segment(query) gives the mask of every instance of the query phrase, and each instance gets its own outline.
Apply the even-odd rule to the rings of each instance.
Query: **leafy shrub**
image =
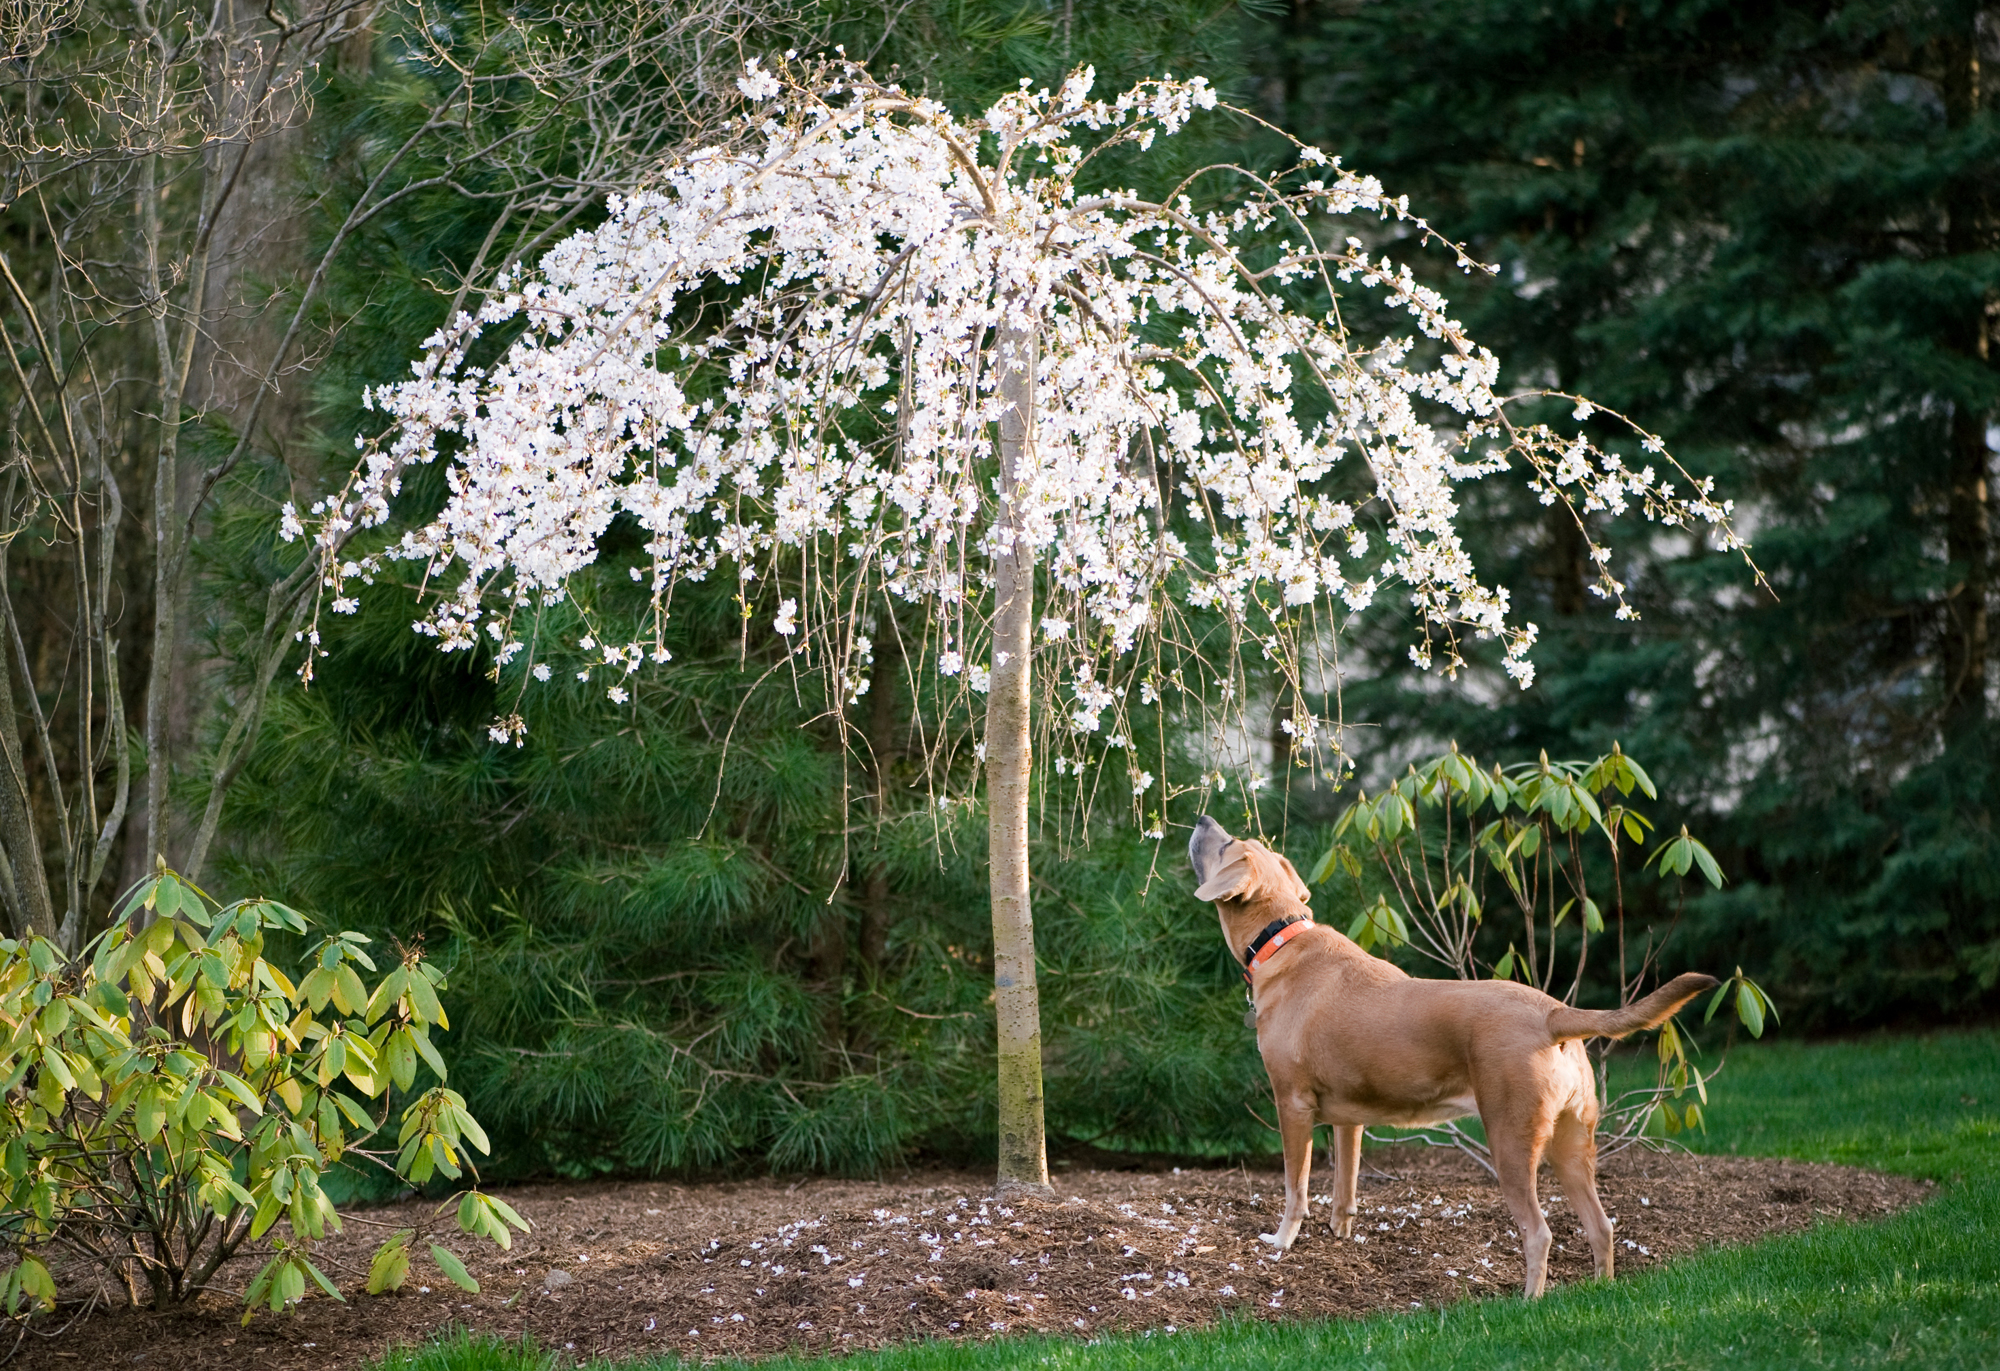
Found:
[[[1594,936],[1614,936],[1617,1005],[1629,1005],[1653,988],[1671,931],[1646,930],[1642,948],[1628,948],[1624,879],[1652,834],[1653,823],[1629,803],[1635,790],[1653,799],[1658,794],[1644,767],[1617,748],[1591,762],[1538,762],[1485,769],[1453,745],[1372,797],[1362,791],[1335,823],[1332,843],[1310,874],[1313,885],[1342,873],[1353,883],[1361,907],[1347,932],[1365,949],[1407,950],[1461,979],[1517,979],[1574,1004],[1584,987]],[[1592,1040],[1604,1110],[1601,1128],[1611,1149],[1632,1142],[1655,1124],[1670,1133],[1704,1125],[1707,1074],[1689,1061],[1684,1035],[1668,1020],[1657,1039],[1658,1073],[1652,1085],[1610,1097],[1604,1065],[1608,1042]],[[1696,871],[1717,889],[1725,878],[1710,850],[1685,828],[1656,844],[1636,865],[1677,881]],[[1727,1003],[1753,1036],[1761,1036],[1770,1000],[1739,968],[1707,1003],[1707,1019]],[[1433,1131],[1484,1160],[1485,1147],[1453,1123]]]
[[[444,1086],[445,1066],[430,1035],[449,1026],[438,996],[444,977],[417,949],[405,949],[371,989],[360,973],[378,973],[362,934],[336,932],[313,943],[297,981],[265,957],[267,937],[309,934],[303,915],[261,897],[221,907],[163,866],[129,893],[113,926],[68,963],[46,939],[0,940],[0,1111],[0,1237],[18,1257],[0,1292],[9,1315],[54,1304],[55,1285],[44,1254],[51,1246],[82,1257],[121,1282],[135,1307],[145,1286],[156,1309],[191,1299],[212,1286],[222,1265],[283,1221],[289,1231],[245,1290],[246,1322],[260,1303],[276,1311],[303,1297],[309,1283],[342,1298],[310,1257],[312,1244],[342,1222],[323,1185],[327,1168],[344,1160],[377,1166],[413,1185],[473,1172],[466,1147],[488,1151],[488,1139],[458,1094]],[[507,1247],[522,1218],[475,1186],[458,1197],[459,1226]],[[385,1241],[370,1273],[371,1294],[403,1283],[416,1230],[403,1230]],[[478,1288],[450,1251],[432,1243],[430,1253],[445,1275],[468,1290]],[[396,1117],[392,1097],[404,1101],[392,1145],[377,1145]],[[412,1095],[421,1065],[438,1083]]]

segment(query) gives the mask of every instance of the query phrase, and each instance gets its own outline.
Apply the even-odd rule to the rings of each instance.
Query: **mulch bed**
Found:
[[[671,1353],[700,1358],[868,1348],[909,1339],[979,1339],[1030,1332],[1074,1335],[1195,1328],[1228,1316],[1274,1320],[1356,1315],[1519,1293],[1520,1247],[1496,1188],[1472,1163],[1444,1150],[1395,1148],[1364,1155],[1360,1237],[1341,1242],[1319,1221],[1281,1258],[1256,1240],[1282,1209],[1282,1180],[1272,1169],[1062,1170],[1055,1202],[991,1200],[991,1175],[922,1169],[876,1182],[758,1180],[700,1185],[645,1182],[528,1186],[501,1193],[535,1226],[508,1253],[455,1233],[447,1240],[483,1286],[475,1296],[438,1279],[425,1256],[403,1292],[372,1298],[362,1292],[370,1252],[383,1235],[428,1211],[418,1206],[349,1210],[346,1233],[317,1250],[348,1302],[310,1297],[293,1313],[239,1325],[240,1308],[216,1296],[177,1315],[100,1310],[56,1338],[29,1337],[15,1364],[29,1367],[268,1368],[272,1371],[341,1371],[456,1325],[510,1338],[527,1335],[570,1358]],[[1694,1250],[1806,1227],[1820,1220],[1881,1217],[1926,1197],[1928,1185],[1854,1169],[1782,1161],[1629,1151],[1604,1163],[1600,1192],[1617,1222],[1619,1271],[1629,1274]],[[1547,1171],[1543,1199],[1557,1237],[1550,1280],[1565,1283],[1589,1276],[1589,1251]],[[241,1259],[230,1270],[246,1282],[257,1266]]]

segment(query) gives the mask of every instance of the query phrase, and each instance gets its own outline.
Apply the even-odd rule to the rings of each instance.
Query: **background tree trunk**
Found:
[[[870,695],[869,744],[874,775],[872,810],[876,848],[866,877],[858,957],[869,975],[881,974],[894,912],[887,857],[882,850],[883,828],[890,818],[891,773],[900,755],[896,701],[902,660],[895,623],[887,619],[876,648]]]
[[[1049,1190],[1045,1135],[1039,1004],[1029,885],[1028,831],[1031,766],[1030,699],[1034,585],[1033,553],[1013,537],[1020,523],[1015,498],[1020,475],[1032,462],[1034,386],[1034,340],[1031,333],[1008,324],[1001,328],[998,394],[1007,408],[999,421],[1000,495],[998,527],[1005,546],[996,555],[996,608],[993,626],[991,678],[985,729],[998,1064],[998,1182],[1001,1190]]]
[[[1944,730],[1948,741],[1985,718],[1989,635],[1991,513],[1988,499],[1989,453],[1987,438],[1989,415],[1962,398],[1955,401],[1949,429],[1946,482],[1945,543],[1954,583],[1945,595],[1940,689]],[[1947,215],[1946,248],[1951,255],[1969,257],[1988,249],[1994,241],[1990,169],[1984,173],[1969,169],[1946,188],[1945,205]],[[1979,114],[1982,100],[1976,19],[1938,43],[1947,127],[1962,130]],[[1951,341],[1952,349],[1982,365],[1991,366],[1988,319],[1991,300],[1982,300]]]

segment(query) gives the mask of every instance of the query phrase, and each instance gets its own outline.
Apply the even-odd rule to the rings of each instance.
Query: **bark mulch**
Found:
[[[361,1290],[374,1243],[428,1211],[418,1205],[349,1210],[346,1232],[317,1250],[348,1302],[311,1297],[288,1316],[261,1315],[243,1329],[239,1308],[217,1296],[184,1313],[97,1311],[58,1337],[29,1337],[15,1364],[33,1368],[267,1368],[271,1371],[342,1371],[456,1325],[511,1338],[527,1334],[569,1358],[673,1353],[696,1358],[869,1348],[908,1339],[981,1339],[1033,1331],[1086,1337],[1109,1331],[1192,1329],[1230,1315],[1272,1320],[1356,1315],[1518,1293],[1520,1247],[1496,1188],[1472,1163],[1446,1151],[1399,1147],[1365,1154],[1360,1237],[1339,1242],[1321,1222],[1309,1225],[1291,1253],[1279,1258],[1256,1239],[1282,1208],[1282,1181],[1274,1170],[1062,1170],[1054,1202],[992,1200],[989,1175],[923,1169],[875,1182],[758,1180],[701,1185],[643,1182],[527,1186],[502,1193],[535,1227],[507,1253],[455,1233],[447,1239],[483,1287],[473,1296],[438,1278],[426,1255],[402,1292],[371,1298]],[[1685,1253],[1836,1220],[1881,1217],[1926,1197],[1927,1184],[1831,1165],[1630,1151],[1604,1163],[1601,1192],[1617,1223],[1619,1271],[1630,1274]],[[1556,1234],[1552,1282],[1588,1277],[1589,1251],[1547,1171],[1543,1199]],[[247,1282],[258,1263],[239,1259],[230,1272]]]

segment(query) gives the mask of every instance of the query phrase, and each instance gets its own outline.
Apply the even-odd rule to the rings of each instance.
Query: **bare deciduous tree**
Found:
[[[190,608],[200,588],[194,554],[220,490],[285,449],[299,415],[288,395],[326,325],[322,297],[329,271],[369,223],[405,198],[440,188],[491,202],[491,232],[460,279],[440,284],[457,310],[497,273],[630,186],[730,100],[747,42],[788,22],[788,10],[764,0],[708,0],[672,8],[630,0],[575,0],[530,12],[347,0],[310,0],[301,10],[176,0],[27,0],[0,13],[0,320],[8,353],[0,385],[0,905],[9,933],[38,932],[74,949],[107,912],[110,887],[166,858],[197,879],[213,847],[226,793],[254,743],[271,681],[297,645],[319,572],[309,560],[271,581],[235,681],[204,663]],[[310,138],[313,107],[335,57],[361,68],[375,55],[395,67],[409,115],[403,139],[343,150],[365,175],[334,211],[283,184]],[[298,224],[318,212],[330,228],[309,257]],[[310,499],[319,473],[291,466],[291,493]],[[177,782],[198,798],[196,812],[175,812]]]

